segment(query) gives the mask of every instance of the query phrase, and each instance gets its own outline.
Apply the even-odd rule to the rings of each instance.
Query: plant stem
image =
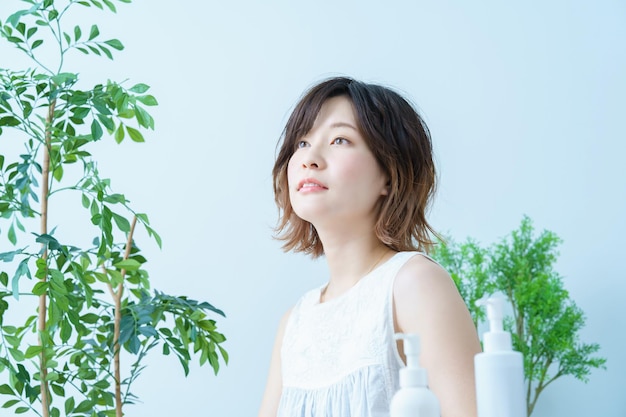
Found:
[[[115,309],[114,322],[114,334],[113,338],[114,342],[114,365],[115,393],[116,417],[123,417],[122,406],[123,404],[121,392],[121,383],[120,360],[121,347],[119,343],[121,319],[121,304],[124,286],[123,287],[123,280],[118,286],[117,290],[113,291],[112,286],[109,287],[113,296]],[[129,258],[131,252],[133,235],[137,220],[137,216],[134,216],[128,236],[125,250],[124,259],[125,260]],[[122,279],[125,277],[126,269],[121,270]]]
[[[50,151],[51,135],[51,130],[56,102],[54,99],[49,105],[46,120],[46,132],[45,139],[46,145],[43,150],[42,179],[41,202],[41,213],[40,234],[47,234],[48,201],[49,191]],[[42,335],[46,330],[47,295],[45,293],[39,296],[38,325],[39,345],[43,347],[40,356],[40,369],[41,383],[40,387],[41,393],[42,417],[49,417],[49,394],[47,378],[47,366],[45,352],[45,347],[42,339]],[[47,261],[48,252],[46,244],[44,243],[42,258]],[[40,279],[45,282],[47,279],[47,273]]]

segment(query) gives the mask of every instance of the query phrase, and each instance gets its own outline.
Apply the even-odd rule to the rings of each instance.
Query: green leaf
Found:
[[[53,392],[57,395],[61,397],[65,397],[65,391],[63,387],[63,386],[56,384],[50,384],[50,386]]]
[[[4,155],[0,155],[0,170],[2,170],[5,158]]]
[[[31,410],[29,409],[31,408],[22,406],[23,407],[17,407],[14,411],[15,414],[22,414],[27,412]]]
[[[115,128],[115,124],[112,118],[101,114],[97,114],[97,117],[101,124],[105,126],[105,127],[109,132],[113,132]]]
[[[63,175],[63,169],[62,165],[58,165],[53,171],[53,177],[59,182],[61,182]]]
[[[31,279],[31,274],[28,265],[28,257],[27,259],[22,260],[19,265],[11,281],[12,293],[13,297],[17,300],[19,299],[19,280],[22,276],[26,276]]]
[[[122,142],[125,136],[124,126],[120,123],[120,124],[116,130],[115,133],[115,140],[118,144]]]
[[[123,44],[118,40],[116,39],[112,39],[104,42],[106,44],[115,49],[119,51],[123,50],[124,48]]]
[[[140,142],[138,143],[145,142],[145,141],[140,131],[136,129],[126,125],[126,129],[130,137],[134,142]]]
[[[110,50],[106,47],[101,44],[97,44],[96,46],[110,59],[112,60],[113,58],[113,56]]]
[[[126,202],[125,196],[123,194],[116,193],[105,196],[103,200],[108,203],[114,203],[112,204],[118,203],[122,203]]]
[[[141,265],[139,262],[133,259],[127,259],[116,263],[114,263],[115,268],[124,269],[128,271],[134,271],[139,269]]]
[[[136,93],[141,94],[145,93],[150,87],[147,85],[143,83],[139,83],[130,88],[129,91]]]
[[[94,384],[94,386],[98,388],[103,390],[108,388],[111,384],[105,379],[102,379]]]
[[[159,234],[153,229],[146,224],[145,226],[147,233],[148,231],[149,236],[153,237],[157,243],[160,249],[162,246],[162,240]]]
[[[58,240],[51,235],[49,234],[40,234],[36,239],[36,243],[41,243],[45,245],[51,250],[58,250],[62,247],[61,246]],[[43,260],[44,264],[45,266],[45,260],[44,262]],[[39,262],[41,259],[37,261]]]
[[[90,209],[90,213],[92,217],[98,215],[99,215],[99,207],[97,202],[96,199],[93,199],[91,203]]]
[[[120,271],[114,270],[109,270],[111,269],[107,270],[108,275],[110,278],[110,282],[114,287],[118,285],[123,282],[123,278]]]
[[[75,41],[78,41],[80,38],[82,34],[82,32],[79,26],[77,24],[74,29],[74,37]]]
[[[219,349],[223,358],[225,363],[228,364],[229,358],[229,356],[226,350],[220,346],[218,346]]]
[[[129,119],[134,117],[134,111],[131,109],[126,109],[126,110],[119,112],[118,113],[118,117],[122,118],[126,118]]]
[[[122,216],[115,213],[112,213],[113,218],[118,228],[123,232],[129,232],[130,230],[130,224],[128,220]]]
[[[14,226],[12,223],[8,231],[8,238],[10,242],[14,245],[16,245],[17,241],[16,233],[15,232]]]
[[[0,126],[18,126],[21,124],[20,120],[15,117],[11,116],[7,116],[0,118]]]
[[[86,194],[82,194],[81,202],[83,207],[85,208],[89,208],[90,204],[90,201]]]
[[[158,103],[155,97],[151,95],[145,95],[143,96],[138,96],[137,99],[138,100],[142,103],[147,106],[154,106],[158,105]]]
[[[97,37],[99,34],[100,33],[97,25],[93,24],[91,28],[90,33],[88,40],[90,41]]]
[[[110,282],[110,281],[107,275],[103,273],[97,272],[95,272],[94,275],[97,280],[104,283],[109,284]]]
[[[81,319],[84,323],[93,324],[97,323],[99,319],[99,316],[93,313],[88,313],[80,317]]]
[[[34,357],[38,355],[43,351],[43,347],[41,346],[29,346],[26,351],[25,353],[25,357],[29,359]]]
[[[87,107],[76,107],[71,110],[74,118],[83,119],[90,113],[91,109]]]
[[[41,39],[37,39],[39,40],[35,40],[32,45],[31,48],[33,50],[42,45],[45,42]]]
[[[70,415],[75,408],[75,401],[73,397],[70,397],[66,399],[65,404],[65,411],[66,415]]]
[[[65,343],[70,339],[72,332],[72,325],[68,322],[66,320],[62,320],[61,322],[60,331],[61,342]]]
[[[93,46],[89,45],[87,45],[88,49],[92,51],[95,54],[99,56],[101,55],[101,54],[100,50]]]
[[[39,281],[34,285],[32,290],[31,291],[34,295],[39,296],[45,294],[49,287],[49,283],[45,281]]]
[[[37,31],[39,29],[35,26],[29,28],[26,35],[26,39],[30,39]]]
[[[116,13],[116,9],[114,4],[109,0],[103,0],[103,3],[109,8],[111,12]]]
[[[148,113],[140,107],[136,105],[135,110],[135,116],[139,126],[146,128],[150,127],[149,126],[150,117]]]
[[[94,119],[91,124],[91,133],[93,140],[97,141],[97,140],[101,139],[101,138],[103,134],[103,130],[101,124],[95,119]]]
[[[9,348],[7,349],[11,355],[16,361],[20,362],[24,361],[25,357],[24,353],[20,350],[15,348]]]
[[[6,38],[9,42],[16,44],[20,44],[23,43],[22,39],[19,38],[14,36],[10,36]]]
[[[77,79],[77,75],[73,73],[60,73],[50,78],[56,85],[61,86],[74,83]]]
[[[20,400],[14,399],[15,400],[10,400],[4,403],[2,407],[3,408],[9,408],[20,402]]]
[[[18,26],[19,20],[23,15],[30,13],[29,12],[29,10],[21,10],[14,13],[7,18],[6,23],[14,27]]]
[[[6,335],[5,336],[5,340],[7,343],[15,348],[19,347],[19,346],[21,342],[21,337]]]
[[[11,387],[7,384],[2,384],[4,385],[0,385],[0,394],[9,395],[15,395],[15,393]]]

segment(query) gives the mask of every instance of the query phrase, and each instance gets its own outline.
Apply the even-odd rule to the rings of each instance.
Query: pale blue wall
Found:
[[[186,380],[175,359],[153,356],[135,391],[145,403],[127,413],[145,415],[234,416],[255,415],[264,385],[277,320],[302,292],[324,281],[324,264],[282,253],[270,236],[276,213],[271,192],[271,170],[276,142],[291,107],[304,89],[328,75],[345,74],[394,86],[407,94],[421,109],[434,137],[441,176],[440,192],[431,217],[436,227],[461,239],[470,235],[487,244],[510,232],[527,213],[539,229],[548,228],[564,238],[558,267],[574,300],[587,312],[588,324],[581,334],[585,342],[599,342],[609,370],[594,372],[588,385],[565,376],[543,393],[534,417],[601,415],[607,417],[623,417],[626,413],[626,363],[623,353],[625,323],[621,307],[626,289],[623,237],[626,231],[626,185],[624,121],[626,89],[626,6],[620,1],[481,2],[441,1],[340,2],[321,0],[304,5],[293,2],[168,1],[138,0],[131,6],[119,6],[118,18],[101,19],[101,31],[122,39],[128,48],[114,62],[100,61],[82,67],[85,81],[125,80],[150,84],[161,104],[153,113],[158,128],[146,144],[102,145],[99,170],[142,211],[148,212],[165,241],[162,252],[143,240],[155,286],[163,291],[206,299],[226,311],[229,319],[219,322],[226,335],[232,363],[215,378],[210,369],[194,369]],[[12,51],[0,46],[0,66],[8,66]],[[0,6],[1,18],[19,2],[3,0]],[[51,216],[61,222],[63,215],[57,212]]]

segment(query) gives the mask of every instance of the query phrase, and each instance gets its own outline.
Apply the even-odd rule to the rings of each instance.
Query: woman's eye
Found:
[[[296,148],[303,148],[309,145],[308,144],[306,141],[301,140],[296,143]]]
[[[349,142],[347,139],[340,137],[336,138],[332,141],[332,144],[338,145],[342,145],[350,143]]]

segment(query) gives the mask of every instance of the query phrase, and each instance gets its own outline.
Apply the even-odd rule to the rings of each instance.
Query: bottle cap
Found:
[[[404,368],[400,369],[399,376],[400,388],[416,387],[427,387],[427,371],[419,366],[420,341],[418,334],[412,334],[396,333],[394,336],[396,340],[403,340],[403,346],[407,364]]]
[[[479,306],[486,306],[487,310],[487,318],[489,322],[489,330],[483,334],[483,352],[511,351],[512,349],[511,337],[509,332],[504,331],[503,326],[503,320],[504,298],[499,296],[492,297],[480,299],[475,303]]]

